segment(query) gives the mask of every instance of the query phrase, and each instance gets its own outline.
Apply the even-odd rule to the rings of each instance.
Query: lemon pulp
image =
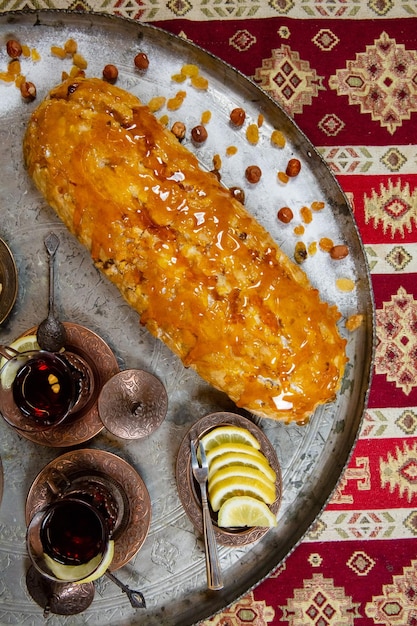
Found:
[[[265,476],[274,483],[276,479],[276,474],[266,458],[260,458],[247,454],[240,454],[236,452],[227,452],[213,459],[209,468],[209,481],[215,473],[225,467],[233,465],[239,465],[252,467],[262,472]]]
[[[260,444],[254,435],[248,430],[242,427],[230,425],[220,426],[210,431],[202,437],[200,441],[203,445],[206,452],[213,448],[226,443],[241,443],[249,445],[258,450],[260,449]]]
[[[276,500],[275,488],[268,485],[258,480],[241,476],[235,476],[223,479],[216,483],[209,491],[209,495],[210,501],[213,511],[218,511],[223,503],[230,497],[242,495],[249,495],[259,499],[267,504],[271,504]]]
[[[276,517],[265,503],[257,499],[250,496],[236,496],[228,499],[221,507],[218,514],[218,525],[221,527],[252,527],[256,526],[261,527],[273,527],[277,525]]]
[[[0,361],[1,378],[1,382],[3,389],[10,389],[17,374],[22,364],[14,361],[10,362],[3,356]],[[37,341],[36,335],[28,335],[20,337],[11,343],[9,347],[10,347],[19,352],[24,352],[41,349]]]
[[[68,582],[74,581],[80,584],[94,581],[103,575],[113,560],[114,552],[114,541],[110,540],[104,556],[100,554],[95,557],[88,562],[78,565],[66,565],[58,562],[51,558],[48,554],[44,554],[44,558],[49,568],[56,578]],[[89,574],[93,569],[93,573]]]

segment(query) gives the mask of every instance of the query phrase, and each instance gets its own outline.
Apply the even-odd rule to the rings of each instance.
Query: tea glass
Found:
[[[56,582],[77,582],[92,576],[100,567],[107,556],[109,544],[109,533],[106,523],[97,509],[86,501],[71,497],[56,500],[46,506],[35,514],[29,524],[27,531],[27,548],[29,556],[35,568],[45,577]]]
[[[77,355],[70,353],[53,353],[42,350],[34,350],[19,353],[6,348],[1,351],[7,359],[0,371],[0,411],[7,422],[16,429],[28,432],[46,431],[60,424],[71,414],[82,409],[87,403],[92,393],[94,379],[93,374],[87,363]]]
[[[45,480],[52,495],[52,500],[32,517],[27,530],[27,547],[30,558],[36,569],[44,576],[57,582],[76,582],[91,577],[102,575],[105,569],[110,566],[110,562],[104,566],[109,554],[109,543],[121,528],[126,513],[124,501],[119,488],[108,478],[100,474],[84,473],[80,472],[69,478],[61,471],[53,468]]]

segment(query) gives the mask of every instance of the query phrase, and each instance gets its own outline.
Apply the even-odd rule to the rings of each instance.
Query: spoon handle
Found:
[[[44,240],[44,244],[48,254],[49,260],[49,312],[52,313],[54,312],[54,261],[55,254],[60,244],[60,241],[58,237],[55,233],[51,232]]]
[[[143,595],[140,591],[136,590],[131,590],[128,586],[124,584],[117,578],[108,570],[104,574],[114,583],[128,596],[130,603],[133,608],[146,608],[146,604],[145,599]]]

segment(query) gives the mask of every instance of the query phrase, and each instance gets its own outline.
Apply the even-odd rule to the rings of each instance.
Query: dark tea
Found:
[[[28,360],[19,370],[13,383],[13,399],[23,415],[33,419],[38,424],[47,427],[59,422],[65,417],[71,408],[74,400],[74,385],[71,373],[65,362],[56,355],[48,353],[42,353]]]
[[[73,499],[64,499],[54,505],[44,519],[40,531],[40,536],[44,551],[54,560],[65,565],[78,565],[87,563],[99,555],[104,553],[106,546],[106,533],[100,517],[94,509],[84,502]]]

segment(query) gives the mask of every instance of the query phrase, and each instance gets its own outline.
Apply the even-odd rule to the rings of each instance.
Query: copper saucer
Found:
[[[0,238],[0,320],[0,324],[4,322],[10,313],[16,301],[18,286],[17,271],[14,259],[10,250],[6,243]]]
[[[93,582],[80,584],[74,583],[56,583],[49,580],[38,572],[32,565],[28,571],[26,577],[26,583],[28,591],[33,600],[43,609],[45,618],[51,613],[59,615],[74,615],[85,611],[91,604],[94,598],[95,588]]]
[[[19,431],[20,434],[35,443],[51,447],[69,447],[86,442],[98,434],[104,427],[98,412],[98,396],[101,389],[107,381],[120,371],[115,355],[102,338],[87,328],[77,324],[64,322],[67,335],[67,348],[70,352],[80,355],[87,363],[91,369],[95,379],[94,392],[93,396],[84,408],[76,413],[72,414],[70,418],[52,429],[37,432]],[[25,332],[24,335],[36,334],[37,326]]]
[[[105,426],[112,434],[125,439],[138,439],[148,436],[160,426],[165,418],[167,412],[168,402],[167,394],[164,386],[155,376],[143,370],[135,369],[122,371],[111,378],[104,386],[99,396],[98,407],[100,417]]]
[[[42,469],[33,482],[27,496],[25,513],[26,517],[26,523],[29,523],[35,513],[49,503],[54,497],[46,483],[48,473],[56,469],[68,477],[77,476],[80,472],[95,473],[113,481],[125,498],[125,519],[120,528],[120,532],[114,537],[115,543],[114,557],[110,569],[114,571],[125,565],[138,551],[146,539],[149,530],[151,519],[151,503],[149,493],[143,480],[132,466],[118,456],[103,450],[89,449],[81,449],[67,452],[52,461]]]
[[[258,439],[263,453],[276,473],[276,499],[269,508],[276,516],[281,503],[282,491],[281,469],[274,449],[271,443],[264,433],[254,424],[249,420],[237,414],[226,412],[219,412],[205,416],[195,423],[185,436],[179,448],[176,465],[176,479],[179,496],[186,513],[192,523],[199,533],[203,534],[201,499],[192,475],[190,445],[193,440],[197,441],[207,432],[217,426],[228,425],[236,425],[247,429]],[[257,541],[267,533],[269,528],[258,527],[238,529],[225,529],[217,526],[217,516],[213,514],[214,528],[217,542],[222,545],[233,547],[240,547]]]

